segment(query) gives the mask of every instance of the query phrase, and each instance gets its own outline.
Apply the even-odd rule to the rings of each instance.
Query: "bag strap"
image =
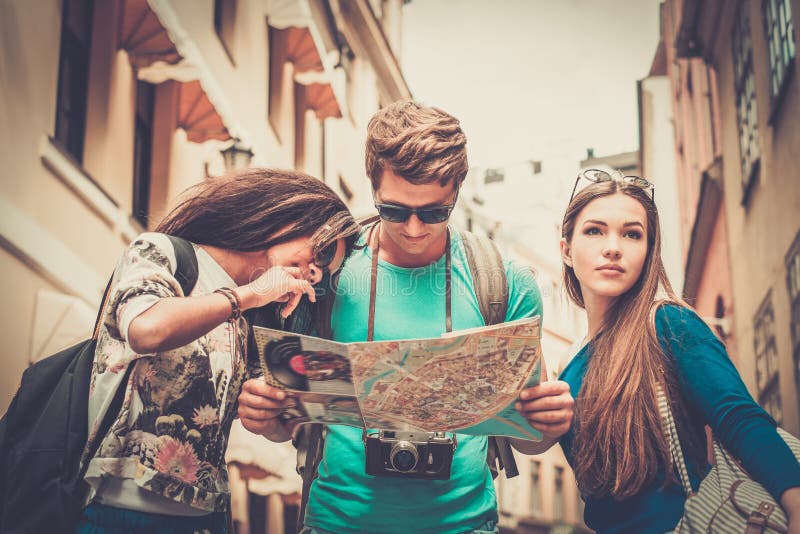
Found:
[[[176,263],[176,272],[173,274],[181,286],[184,296],[189,296],[197,282],[199,273],[197,257],[192,243],[182,238],[174,236],[167,235],[172,244],[175,251]]]
[[[514,478],[520,474],[514,457],[510,439],[503,436],[488,436],[487,459],[487,463],[490,469],[493,479],[497,477],[500,471],[504,471],[506,479]]]
[[[480,310],[486,325],[501,324],[505,319],[508,303],[508,286],[506,274],[501,255],[494,242],[485,236],[463,231],[459,233],[462,239]]]
[[[659,411],[661,416],[662,426],[669,443],[670,453],[673,464],[676,466],[684,491],[687,497],[695,494],[690,483],[688,472],[673,415],[669,406],[668,400],[661,384],[657,385],[657,395]]]
[[[104,436],[108,433],[122,406],[128,381],[134,365],[129,364],[110,404],[101,421],[93,442],[88,443],[84,454],[78,480],[82,480],[89,466],[89,460],[95,456]],[[192,243],[184,239],[167,235],[174,247],[176,260],[176,270],[174,275],[179,282],[185,296],[189,295],[196,284],[199,272],[196,254]],[[99,331],[100,323],[108,302],[113,277],[113,273],[105,291],[102,304],[99,309],[92,338],[96,342]]]
[[[113,279],[113,273],[108,281],[101,301],[101,305],[98,309],[91,339],[96,341],[99,334],[100,326],[103,314],[108,302],[111,286]]]
[[[301,432],[299,439],[295,444],[298,450],[298,472],[302,478],[302,490],[300,503],[298,511],[298,534],[303,530],[305,513],[309,497],[311,485],[318,474],[318,467],[323,454],[324,442],[324,425],[320,423],[303,424],[299,432]],[[300,465],[301,457],[304,465]],[[302,456],[303,450],[306,454]]]

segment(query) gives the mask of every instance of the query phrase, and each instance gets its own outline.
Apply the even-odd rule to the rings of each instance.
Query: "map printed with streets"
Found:
[[[282,417],[293,423],[314,422],[359,426],[371,429],[441,431],[478,435],[500,435],[539,441],[541,437],[513,407],[522,389],[539,383],[541,366],[540,321],[538,316],[507,323],[450,333],[440,338],[352,343],[342,343],[256,327],[254,331],[265,379],[268,383],[286,390],[295,401]]]

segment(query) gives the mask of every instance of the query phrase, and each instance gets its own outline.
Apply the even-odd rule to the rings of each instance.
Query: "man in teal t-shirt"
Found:
[[[448,227],[448,219],[467,171],[466,140],[457,119],[440,110],[410,102],[398,102],[379,111],[369,123],[366,147],[366,170],[372,182],[374,198],[381,220],[361,236],[363,247],[352,254],[341,271],[331,321],[333,339],[345,342],[366,341],[372,327],[374,340],[434,337],[446,332],[447,247],[449,243],[452,331],[484,325],[463,245],[458,232]],[[330,424],[318,476],[312,485],[304,522],[306,534],[358,532],[402,533],[415,532],[448,533],[497,532],[497,505],[491,474],[486,461],[487,437],[458,435],[449,480],[434,480],[366,475],[365,455],[361,429]],[[515,447],[526,454],[543,450],[570,428],[573,402],[567,383],[554,381],[524,390],[517,409],[548,438],[543,444],[511,440]],[[245,427],[274,441],[289,439],[276,418],[284,395],[256,379],[245,384],[238,411]],[[511,263],[505,263],[509,292],[506,321],[542,314],[540,296],[531,271]],[[378,250],[375,278],[374,314],[370,314],[373,255]]]

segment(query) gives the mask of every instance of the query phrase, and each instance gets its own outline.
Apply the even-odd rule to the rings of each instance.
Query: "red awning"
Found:
[[[119,46],[128,53],[131,64],[135,70],[147,68],[159,61],[172,65],[178,64],[182,59],[168,33],[146,0],[122,0],[122,11],[120,18]],[[202,143],[210,139],[227,140],[231,138],[225,125],[198,80],[179,82],[178,126],[186,131],[188,140],[197,143]]]
[[[284,29],[276,29],[272,30],[279,33],[279,38],[286,43],[286,59],[294,64],[295,72],[319,72],[323,71],[323,65],[316,47],[308,27],[289,27]]]
[[[270,26],[272,47],[269,54],[278,54],[279,61],[287,61],[293,63],[295,74],[318,73],[324,72],[324,67],[309,28],[292,26],[280,29]],[[296,79],[304,88],[304,106],[315,111],[317,117],[321,120],[328,118],[340,118],[342,114],[332,88],[330,84],[315,82],[309,83],[300,79]]]
[[[305,94],[305,100],[309,108],[314,110],[317,118],[321,120],[328,118],[341,118],[342,114],[330,84],[313,83],[304,86]]]
[[[148,66],[157,61],[163,61],[169,64],[177,64],[181,58],[166,30],[161,24],[156,15],[149,6],[146,0],[122,0],[123,9],[120,22],[119,47],[127,51],[132,65],[139,68]]]
[[[204,91],[199,81],[194,81],[181,83],[179,93],[178,126],[186,131],[188,140],[197,143],[201,143],[211,139],[226,140],[231,138],[230,134]]]

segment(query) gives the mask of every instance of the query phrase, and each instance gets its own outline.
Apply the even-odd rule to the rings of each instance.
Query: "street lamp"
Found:
[[[243,144],[241,140],[238,137],[233,139],[230,145],[225,149],[221,151],[223,157],[226,170],[230,171],[238,169],[248,168],[255,153],[249,147]]]

